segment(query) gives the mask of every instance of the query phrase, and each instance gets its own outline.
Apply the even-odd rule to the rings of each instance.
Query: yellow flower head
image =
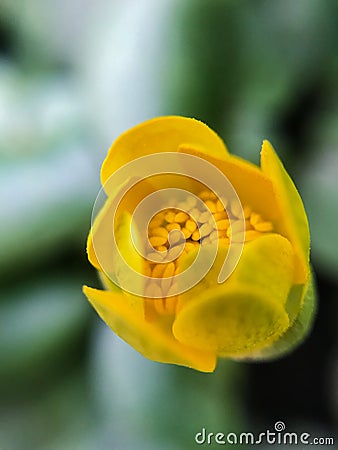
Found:
[[[182,365],[206,372],[214,371],[217,357],[237,359],[265,359],[281,355],[301,341],[309,329],[314,310],[314,298],[309,260],[310,239],[307,219],[300,196],[269,142],[263,141],[260,168],[229,153],[220,138],[204,124],[196,120],[182,117],[160,117],[146,122],[126,132],[114,142],[102,166],[101,181],[106,199],[94,221],[88,238],[87,249],[89,261],[99,271],[105,291],[84,286],[84,293],[98,313],[114,332],[149,359]]]

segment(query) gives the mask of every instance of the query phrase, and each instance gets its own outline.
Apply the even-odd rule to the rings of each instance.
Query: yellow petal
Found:
[[[245,245],[239,263],[232,276],[228,280],[229,284],[236,284],[239,286],[248,286],[259,289],[262,294],[271,301],[285,305],[290,290],[293,284],[294,260],[294,251],[289,241],[281,235],[275,234],[266,234],[250,242]]]
[[[90,263],[98,270],[103,270],[102,265],[106,270],[108,266],[112,270],[111,262],[112,242],[112,226],[114,218],[115,210],[119,211],[133,211],[134,207],[143,197],[151,192],[151,187],[145,180],[140,188],[132,190],[131,195],[123,197],[124,192],[128,190],[130,186],[136,181],[129,178],[120,185],[110,186],[112,190],[109,193],[109,197],[105,201],[99,212],[94,219],[87,241],[87,252]],[[118,209],[116,208],[118,201],[122,196],[123,198],[121,205]],[[98,200],[99,201],[103,198],[104,194],[101,190]],[[116,218],[120,215],[116,213]],[[93,239],[95,242],[95,247],[93,244]]]
[[[223,142],[214,131],[211,130],[208,126],[197,120],[178,116],[168,116],[154,119],[145,122],[123,133],[112,145],[102,166],[101,173],[101,181],[103,186],[114,172],[128,162],[143,156],[161,152],[173,152],[177,151],[180,144],[189,143],[194,147],[200,149],[202,148],[211,155],[221,158],[226,157],[228,153]]]
[[[112,255],[113,241],[113,224],[112,220],[114,209],[114,198],[108,198],[94,221],[93,225],[88,236],[87,245],[87,252],[89,261],[97,270],[112,274],[114,270]]]
[[[194,349],[182,344],[175,339],[171,331],[171,323],[168,317],[164,317],[161,322],[147,322],[131,304],[128,296],[117,290],[113,292],[109,291],[103,291],[84,286],[83,290],[88,299],[97,312],[107,325],[119,336],[135,349],[149,359],[160,362],[176,364],[190,367],[203,372],[213,372],[216,362],[216,357],[214,352],[199,350]],[[138,301],[143,302],[139,298]]]
[[[175,322],[173,330],[177,339],[186,344],[208,351],[213,351],[222,356],[246,356],[253,352],[265,347],[273,342],[288,328],[289,322],[288,316],[281,305],[270,301],[257,290],[246,287],[228,291],[225,296],[222,292],[215,292],[210,296],[199,299],[194,306],[182,311]]]
[[[249,205],[254,212],[263,215],[264,219],[273,223],[277,223],[280,217],[281,213],[279,206],[276,202],[275,194],[271,180],[257,166],[238,157],[230,155],[226,158],[217,158],[205,151],[199,151],[188,145],[180,145],[180,152],[191,154],[206,160],[218,168],[230,182],[240,199],[242,205]]]
[[[289,320],[285,306],[292,283],[293,275],[293,252],[290,244],[287,239],[275,234],[271,234],[259,238],[245,245],[240,261],[231,277],[222,284],[216,285],[218,267],[212,269],[211,273],[198,285],[181,298],[181,309],[174,323],[173,331],[176,338],[187,345],[195,346],[205,350],[214,351],[223,356],[247,355],[269,345],[279,338],[289,325]]]
[[[251,356],[256,360],[262,360],[275,359],[289,352],[301,343],[309,333],[312,327],[314,321],[316,310],[316,293],[315,284],[311,272],[308,285],[296,285],[291,289],[288,300],[289,309],[295,309],[294,304],[296,304],[297,314],[288,330],[283,334],[281,338],[274,342],[273,345],[258,352]],[[294,311],[290,311],[288,316],[291,316],[290,312]]]
[[[295,283],[305,283],[309,276],[309,261],[310,239],[308,222],[302,200],[294,184],[282,164],[271,145],[268,141],[264,141],[261,152],[261,165],[263,173],[267,175],[273,183],[273,187],[278,204],[282,212],[283,222],[283,235],[287,236],[294,248],[297,256],[298,262],[296,269],[296,274]]]
[[[137,229],[131,227],[131,215],[126,210],[118,213],[114,224],[114,216],[115,208],[114,199],[108,198],[105,204],[94,223],[88,239],[87,250],[89,260],[99,271],[103,272],[111,281],[116,283],[121,287],[127,290],[129,286],[134,289],[134,293],[142,295],[144,291],[144,280],[143,276],[145,267],[145,261],[137,250],[134,244],[135,243],[141,251],[144,247]],[[114,225],[114,234],[113,231],[113,223]]]
[[[106,212],[109,207],[111,200],[109,202],[107,201],[95,219],[92,227],[88,235],[87,242],[87,254],[89,262],[98,270],[100,271],[102,270],[97,253],[94,246],[93,242],[93,238],[95,235],[95,246],[106,248],[105,241],[106,223],[104,220],[107,214]],[[110,254],[107,254],[106,258],[110,258]],[[106,252],[108,253],[108,247]]]

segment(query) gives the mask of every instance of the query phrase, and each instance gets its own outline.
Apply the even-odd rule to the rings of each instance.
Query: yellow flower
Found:
[[[307,219],[300,196],[269,142],[263,141],[260,168],[229,153],[220,138],[204,124],[196,120],[182,117],[160,117],[146,122],[126,132],[114,142],[102,166],[101,179],[107,198],[94,222],[88,238],[87,249],[89,261],[99,272],[105,291],[84,286],[85,295],[101,317],[113,331],[146,357],[156,361],[182,365],[206,372],[214,371],[218,357],[237,359],[265,359],[279,356],[292,348],[304,338],[310,326],[314,310],[314,296],[309,259],[310,238]],[[132,219],[140,205],[150,212],[150,221],[143,226]],[[164,192],[176,193],[181,197],[167,201]],[[219,174],[224,178],[226,189],[216,180]],[[162,171],[157,167],[162,161]],[[161,197],[151,197],[158,192]]]

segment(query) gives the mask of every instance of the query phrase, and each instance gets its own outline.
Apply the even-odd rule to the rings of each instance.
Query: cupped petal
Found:
[[[216,361],[216,356],[214,352],[196,349],[185,345],[177,341],[174,337],[171,331],[171,322],[168,317],[164,317],[159,321],[148,322],[136,309],[131,306],[128,296],[124,294],[117,288],[113,291],[103,291],[84,286],[83,291],[94,308],[106,324],[119,336],[136,350],[149,359],[160,362],[182,365],[204,372],[211,372],[215,369]]]
[[[133,210],[135,206],[150,190],[149,186],[145,181],[142,185],[142,189],[135,190],[132,197],[125,197],[123,192],[128,191],[129,187],[136,181],[129,178],[119,185],[112,186],[108,198],[102,189],[97,198],[96,202],[104,202],[96,216],[92,218],[91,228],[87,240],[87,253],[90,263],[98,270],[102,270],[102,264],[106,267],[111,267],[112,235],[114,217],[118,210],[118,206],[120,199],[122,201],[118,211],[126,211]],[[97,204],[94,205],[94,210],[97,210]]]
[[[105,237],[100,231],[105,229],[105,223],[104,219],[106,216],[106,210],[109,206],[107,201],[106,203],[100,211],[95,219],[93,224],[90,230],[88,235],[86,248],[87,252],[87,256],[90,263],[99,271],[101,271],[101,265],[94,246],[93,239],[94,235],[97,240],[95,245],[105,248],[104,243]],[[109,258],[111,256],[107,254],[106,258]],[[107,251],[108,254],[108,248]]]
[[[310,278],[307,285],[295,285],[289,294],[288,303],[296,303],[298,306],[298,313],[292,324],[284,334],[275,343],[251,356],[256,360],[270,360],[278,358],[288,353],[303,342],[303,341],[309,333],[312,327],[317,309],[316,300],[316,291],[312,273],[310,271]],[[302,301],[300,303],[300,297]]]
[[[181,145],[178,151],[198,157],[207,161],[220,170],[226,178],[224,181],[226,187],[228,180],[236,192],[243,206],[246,205],[250,206],[253,211],[261,215],[264,219],[272,222],[277,228],[281,217],[281,210],[276,202],[275,194],[271,180],[257,166],[234,155],[230,155],[226,158],[220,158],[208,153],[207,151],[197,150],[190,145]],[[200,168],[204,169],[202,163]],[[227,192],[225,187],[225,193]]]
[[[174,334],[178,340],[186,344],[208,351],[214,351],[220,356],[227,357],[246,356],[257,350],[269,345],[279,337],[289,327],[289,319],[282,305],[270,301],[261,294],[258,289],[240,288],[233,290],[228,289],[226,295],[216,291],[210,296],[199,299],[194,306],[182,311],[175,322],[173,328]]]
[[[132,213],[137,205],[148,195],[153,192],[153,186],[146,180],[141,180],[129,178],[122,183],[123,184],[111,186],[112,190],[109,193],[108,198],[105,192],[101,190],[97,200],[100,201],[104,198],[104,202],[96,217],[92,217],[92,224],[87,241],[87,252],[90,263],[98,270],[102,270],[101,266],[103,262],[105,266],[111,267],[112,253],[113,225],[115,220],[115,226],[119,221],[121,214],[127,213]]]
[[[228,280],[229,284],[241,286],[248,286],[259,289],[260,291],[269,301],[278,303],[285,306],[289,292],[293,284],[294,260],[294,252],[291,243],[284,237],[278,234],[271,233],[262,236],[244,245],[243,252],[239,262],[234,272]],[[226,289],[226,282],[221,285]]]
[[[270,345],[275,341],[286,331],[290,324],[289,316],[286,310],[286,303],[293,281],[294,257],[292,248],[288,240],[278,234],[270,234],[259,238],[245,245],[241,258],[235,270],[228,280],[215,287],[220,261],[212,269],[205,279],[194,288],[180,298],[180,309],[173,326],[173,332],[176,338],[185,344],[211,351],[215,351],[222,356],[246,356]]]
[[[132,226],[130,213],[124,210],[117,214],[114,223],[115,208],[114,199],[108,198],[95,221],[88,238],[87,247],[88,259],[99,271],[104,273],[111,281],[116,283],[127,290],[128,286],[132,287],[135,291],[141,295],[144,291],[144,286],[145,260],[137,250],[137,248],[142,251],[143,247],[143,243],[137,229]]]
[[[189,143],[195,148],[199,149],[203,149],[211,155],[220,158],[226,158],[228,154],[227,150],[223,142],[218,135],[205,124],[195,119],[176,116],[165,116],[147,121],[125,132],[113,143],[103,164],[101,170],[101,181],[103,186],[115,171],[127,163],[143,156],[161,152],[176,152],[180,144]]]
[[[95,218],[89,233],[87,241],[87,255],[89,261],[97,270],[112,273],[114,269],[113,267],[112,254],[113,225],[112,218],[115,207],[114,202],[114,198],[109,197],[104,204]]]
[[[261,165],[262,171],[272,182],[276,200],[282,213],[283,221],[281,222],[282,232],[291,242],[295,250],[299,263],[296,268],[296,277],[295,282],[301,284],[307,282],[309,275],[309,262],[310,238],[308,222],[305,210],[300,196],[296,188],[270,143],[264,140],[261,152]]]

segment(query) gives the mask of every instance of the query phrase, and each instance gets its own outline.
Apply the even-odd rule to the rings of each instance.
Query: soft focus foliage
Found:
[[[0,285],[0,355],[1,365],[0,448],[11,450],[82,450],[195,448],[194,435],[204,426],[212,431],[260,431],[273,426],[274,419],[286,421],[288,431],[303,430],[322,436],[333,435],[337,416],[337,271],[338,267],[337,216],[338,189],[337,80],[338,5],[335,0],[287,0],[282,2],[217,0],[213,1],[144,0],[86,1],[1,0],[0,7]],[[84,281],[96,287],[100,285],[85,256],[85,244],[93,202],[99,188],[98,170],[110,144],[122,131],[148,118],[169,114],[193,116],[211,125],[225,140],[233,152],[257,163],[257,142],[266,137],[284,152],[281,156],[303,198],[309,217],[312,240],[312,257],[321,301],[315,328],[309,340],[295,354],[274,363],[256,365],[223,363],[213,375],[198,374],[184,368],[168,367],[149,362],[121,343],[95,316],[80,290]]]

